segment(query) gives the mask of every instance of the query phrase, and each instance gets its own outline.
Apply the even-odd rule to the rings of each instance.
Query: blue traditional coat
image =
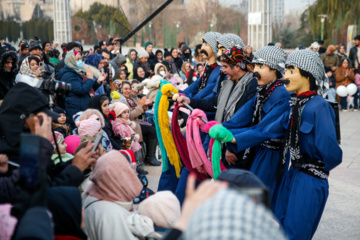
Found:
[[[199,92],[200,77],[187,88],[183,91],[179,91],[183,93],[188,97],[197,98],[199,98],[197,99],[211,97],[215,95],[216,93],[214,90],[218,83],[220,78],[220,66],[217,66],[217,67],[213,69],[207,80],[206,87]]]
[[[316,230],[325,206],[329,192],[328,180],[306,174],[302,171],[292,166],[284,178],[279,189],[274,212],[288,236],[292,240],[310,240],[313,236]],[[329,172],[342,162],[342,151],[338,144],[335,129],[335,115],[331,106],[321,96],[317,95],[308,101],[303,108],[301,115],[301,122],[299,134],[300,150],[302,156],[309,156],[309,158],[319,160],[324,163],[324,171]]]
[[[276,188],[276,177],[279,161],[282,155],[281,150],[282,143],[279,148],[273,149],[266,144],[266,140],[275,139],[279,141],[284,138],[289,120],[290,108],[290,95],[284,86],[278,86],[273,92],[263,106],[261,116],[261,121],[253,127],[247,127],[252,121],[256,104],[256,96],[236,112],[229,121],[223,123],[223,126],[232,132],[236,140],[236,144],[227,143],[227,149],[233,153],[237,153],[251,147],[256,147],[254,159],[250,169],[250,171],[260,178],[269,189],[272,197]]]

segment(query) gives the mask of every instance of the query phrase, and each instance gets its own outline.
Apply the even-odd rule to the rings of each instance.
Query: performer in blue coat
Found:
[[[181,93],[184,93],[187,97],[202,98],[210,97],[214,95],[213,90],[218,82],[220,77],[220,66],[217,64],[216,57],[218,50],[217,46],[218,46],[217,40],[222,34],[215,32],[207,32],[202,38],[203,43],[201,48],[201,52],[203,56],[207,61],[203,75],[194,82],[186,89]]]
[[[289,92],[297,92],[292,96],[291,103],[292,107],[289,124],[285,140],[285,145],[282,162],[285,162],[286,157],[290,156],[291,166],[284,178],[279,189],[275,210],[275,214],[291,240],[311,240],[316,230],[324,209],[329,192],[328,176],[330,171],[342,162],[342,151],[338,144],[335,129],[335,115],[332,108],[321,95],[325,96],[329,86],[328,80],[325,74],[324,66],[319,56],[315,53],[309,50],[301,50],[290,54],[286,62],[286,68],[285,79],[290,82],[285,86]]]
[[[216,139],[220,135],[230,131],[234,138],[227,140],[232,142],[226,146],[230,152],[236,153],[245,150],[243,159],[237,159],[227,158],[227,162],[238,161],[245,161],[252,160],[250,171],[259,177],[269,189],[272,196],[276,190],[277,171],[287,124],[289,119],[290,107],[289,105],[290,95],[286,90],[282,78],[282,73],[284,70],[285,62],[287,55],[282,49],[272,46],[267,46],[256,52],[253,63],[255,63],[254,76],[257,78],[259,86],[257,95],[236,112],[229,121],[223,123],[223,126],[218,125],[210,129],[210,136]]]

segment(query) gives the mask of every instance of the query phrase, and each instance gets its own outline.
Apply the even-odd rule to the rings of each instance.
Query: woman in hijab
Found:
[[[111,120],[114,120],[113,116],[109,113],[109,101],[108,97],[104,94],[105,95],[98,95],[90,99],[88,103],[88,108],[95,109],[99,110],[100,112],[103,116],[105,121],[105,125],[103,128],[110,140],[112,145],[113,149],[120,150],[121,150],[121,141],[120,137],[116,136],[112,128]]]
[[[111,151],[98,159],[92,175],[90,176],[91,184],[86,192],[87,195],[84,201],[85,215],[85,231],[91,240],[104,239],[126,239],[128,240],[137,239],[131,232],[125,219],[130,216],[133,208],[133,199],[139,196],[143,187],[139,179],[132,169],[128,161],[124,158],[120,152],[116,151]]]
[[[53,187],[48,189],[47,194],[48,208],[52,214],[54,225],[54,230],[55,240],[86,240],[87,238],[86,234],[83,232],[82,228],[84,228],[84,218],[82,208],[81,196],[79,190],[74,187]]]
[[[86,58],[85,63],[89,65],[94,67],[95,68],[101,72],[104,67],[104,63],[105,65],[103,58],[105,58],[101,55],[96,53],[91,55]],[[95,92],[96,95],[100,95],[105,94],[104,86],[102,83],[101,85]],[[94,80],[96,80],[95,78]]]
[[[93,71],[89,66],[84,64],[82,60],[81,53],[74,50],[69,51],[65,58],[65,67],[57,73],[56,78],[64,82],[71,84],[71,91],[69,95],[65,99],[65,108],[69,122],[74,129],[75,127],[74,122],[72,116],[76,114],[77,112],[86,110],[87,108],[88,102],[91,97],[90,94],[95,96],[94,90],[98,89],[106,78],[107,74],[104,73],[99,76],[97,80],[94,80],[94,75]]]
[[[20,66],[20,70],[16,77],[15,81],[16,83],[23,82],[33,87],[41,87],[37,85],[39,82],[39,78],[42,72],[39,68],[40,58],[34,55],[30,56],[26,57],[22,62]]]
[[[173,62],[176,66],[178,72],[178,74],[181,69],[183,62],[179,56],[177,55],[179,54],[177,49],[176,48],[172,48],[171,50],[171,54],[173,61]]]
[[[140,66],[137,66],[134,70],[134,79],[139,80],[137,81],[142,82],[146,77],[146,73],[144,68]]]

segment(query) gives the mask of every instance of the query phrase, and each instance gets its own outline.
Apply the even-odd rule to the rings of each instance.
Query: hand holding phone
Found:
[[[80,169],[79,170],[83,172],[84,171],[90,167],[95,163],[97,158],[96,157],[97,153],[92,151],[92,150],[95,145],[94,143],[90,142],[89,141],[86,147],[81,149],[80,151],[76,153],[72,162],[72,166],[73,165]]]
[[[97,148],[98,150],[99,144],[100,144],[103,137],[102,133],[98,133],[94,141],[94,145],[95,144],[93,148],[92,147],[92,152],[96,152]]]

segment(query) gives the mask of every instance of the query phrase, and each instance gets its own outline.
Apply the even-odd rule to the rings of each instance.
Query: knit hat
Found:
[[[329,45],[328,48],[332,53],[336,51],[338,49],[338,45]]]
[[[221,35],[220,33],[216,32],[209,32],[205,34],[202,38],[203,42],[204,42],[208,43],[211,47],[214,53],[216,54],[218,51],[217,43],[218,39]]]
[[[171,56],[171,52],[167,50],[165,50],[164,53],[164,58],[168,57],[166,56]]]
[[[78,126],[78,132],[80,136],[93,137],[98,133],[101,128],[101,125],[100,120],[97,115],[92,115],[92,117],[86,120],[79,121],[75,124]]]
[[[35,39],[36,40],[32,39],[29,41],[29,51],[36,50],[34,49],[38,49],[42,50],[42,48],[39,42]]]
[[[124,104],[119,102],[115,102],[113,105],[113,110],[115,113],[117,117],[123,112],[126,110],[129,110],[129,107],[128,106]]]
[[[185,240],[193,239],[202,240],[215,240],[219,239],[226,240],[241,240],[256,239],[261,240],[265,239],[270,240],[283,240],[287,239],[282,229],[279,229],[273,219],[275,218],[271,212],[261,204],[257,204],[247,196],[229,188],[221,190],[213,197],[196,209],[192,215],[188,223],[187,228],[183,235]]]
[[[317,42],[313,42],[310,46],[309,48],[312,49],[314,48],[319,49],[320,47],[319,43]]]
[[[221,57],[221,61],[226,63],[230,63],[230,64],[239,66],[241,69],[249,71],[253,71],[254,67],[253,65],[248,58],[248,56],[246,53],[245,49],[244,49],[239,46],[235,46],[230,49],[226,50],[222,55]]]
[[[138,48],[137,50],[139,59],[146,57],[149,57],[149,53],[143,48]]]
[[[74,154],[76,149],[80,144],[81,140],[81,137],[76,135],[70,135],[65,138],[64,141],[66,144],[67,145],[66,150],[67,153]]]
[[[26,50],[24,49],[29,48],[29,46],[26,42],[25,44],[21,45],[21,51]]]
[[[56,105],[53,107],[53,111],[59,114],[62,114],[60,113],[65,114],[66,114],[66,111],[60,107]]]
[[[145,51],[149,45],[153,45],[153,43],[152,42],[149,42],[145,43]]]
[[[238,46],[241,48],[245,48],[243,40],[237,35],[229,33],[221,35],[218,39],[217,42],[222,45],[227,49],[229,49],[234,46]]]
[[[176,196],[170,191],[160,191],[149,197],[140,203],[138,210],[140,215],[144,215],[152,219],[156,227],[164,228],[168,229],[173,227],[176,221],[179,219],[181,210],[180,209],[180,203]]]
[[[253,59],[252,63],[259,64],[263,64],[268,66],[272,69],[278,70],[282,75],[285,69],[285,62],[287,58],[287,54],[283,51],[283,49],[273,46],[265,46],[256,52]]]
[[[107,201],[116,202],[116,201],[125,202],[130,202],[139,195],[143,187],[139,179],[132,169],[129,163],[122,154],[118,151],[113,150],[100,157],[97,161],[93,172],[89,178],[92,182],[87,191],[86,190],[87,194],[93,197]]]
[[[290,54],[287,59],[286,63],[287,67],[288,65],[296,67],[311,74],[315,78],[317,86],[319,87],[318,94],[324,97],[328,95],[327,94],[329,87],[329,80],[326,74],[325,70],[324,65],[320,57],[316,52],[309,50],[302,50],[300,51],[296,51]]]

